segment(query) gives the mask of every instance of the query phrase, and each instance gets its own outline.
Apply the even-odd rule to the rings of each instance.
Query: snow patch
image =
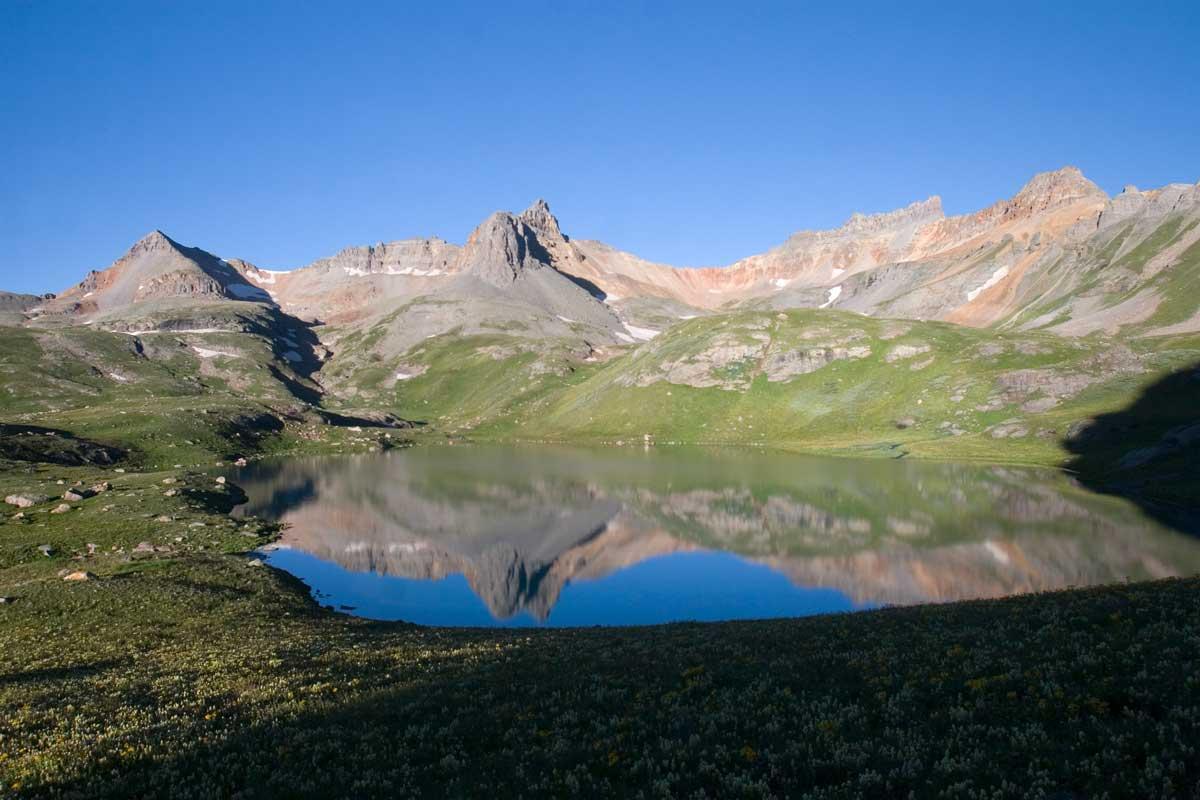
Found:
[[[1009,270],[1007,266],[1002,266],[993,272],[990,278],[981,286],[973,290],[967,291],[966,295],[968,302],[975,300],[981,293],[991,288],[1001,281],[1008,274]]]
[[[828,290],[828,297],[827,301],[819,306],[821,309],[829,307],[838,299],[842,291],[842,287],[839,285]]]
[[[990,540],[985,542],[985,546],[988,551],[996,561],[1002,564],[1010,564],[1010,556],[996,543]]]
[[[771,283],[775,286],[777,290],[781,290],[787,286],[791,283],[793,279],[786,279],[778,278],[771,281]]]
[[[846,270],[842,268],[832,268],[831,276],[835,279],[844,274]]]
[[[566,323],[575,323],[575,320],[566,317],[561,315],[556,315],[558,319]]]
[[[447,271],[439,269],[420,269],[412,267],[407,267],[400,269],[390,266],[385,269],[384,274],[391,275],[419,276],[423,277],[430,276],[438,276],[448,274]],[[364,271],[360,274],[367,274]],[[349,268],[346,269],[349,273]]]
[[[185,334],[208,333],[236,333],[239,331],[233,331],[217,328],[200,328],[198,329],[152,329],[128,331],[118,331],[131,336],[138,336],[152,334]]]
[[[401,372],[396,372],[395,375],[395,379],[399,381],[403,380],[407,380],[416,377],[416,375],[411,373]]]
[[[250,285],[237,283],[228,285],[227,289],[234,297],[244,300],[259,300],[268,299],[269,295],[261,289]]]
[[[620,296],[615,294],[606,294],[603,302],[608,303],[615,302],[624,299]]]
[[[302,359],[301,355],[295,350],[289,350],[283,353],[283,357],[288,361],[294,363],[300,362]]]
[[[628,343],[634,343],[635,340],[632,337],[620,332],[615,332],[615,336],[621,341]]]
[[[192,350],[201,358],[208,359],[220,356],[235,358],[241,357],[238,354],[209,349],[196,346],[192,346]]]
[[[643,328],[625,324],[625,329],[635,338],[642,341],[647,341],[659,335],[660,331],[651,329]]]
[[[694,319],[698,317],[698,315],[681,315],[680,314],[679,319],[683,320],[687,320]]]
[[[350,267],[344,267],[343,269],[348,276],[355,277],[359,277],[368,275],[370,273],[368,271]]]

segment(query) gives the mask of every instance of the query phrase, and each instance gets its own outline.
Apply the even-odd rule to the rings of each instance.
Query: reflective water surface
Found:
[[[829,459],[754,451],[658,446],[646,450],[474,445],[415,448],[370,456],[288,460],[253,465],[233,475],[250,499],[238,512],[278,519],[289,527],[264,557],[307,583],[322,602],[360,616],[442,625],[603,625],[789,616],[899,604],[966,599],[1200,572],[1200,542],[1154,523],[1125,501],[1091,494],[1054,470],[890,460]]]

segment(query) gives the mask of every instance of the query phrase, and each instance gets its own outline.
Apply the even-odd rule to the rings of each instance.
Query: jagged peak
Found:
[[[544,199],[538,198],[524,211],[518,216],[520,220],[539,233],[555,236],[562,236],[557,220],[552,213],[548,204]]]
[[[525,269],[547,265],[549,260],[545,250],[537,238],[538,229],[523,215],[515,216],[508,212],[499,211],[492,214],[472,232],[460,256],[460,263],[464,271],[474,273],[488,282],[501,286],[509,284]]]

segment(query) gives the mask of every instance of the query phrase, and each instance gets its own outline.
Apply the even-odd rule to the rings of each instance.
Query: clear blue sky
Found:
[[[941,193],[948,213],[968,212],[1014,192],[1035,172],[1074,163],[1108,192],[1200,178],[1200,2],[865,3],[852,12],[846,3],[478,3],[65,2],[2,0],[0,21],[0,288],[56,292],[116,258],[135,240],[155,227],[186,243],[274,268],[292,268],[350,245],[433,234],[458,242],[492,209],[518,209],[544,195],[570,236],[599,239],[654,260],[690,265],[723,263],[777,244],[797,229],[837,226],[853,211],[876,212]]]

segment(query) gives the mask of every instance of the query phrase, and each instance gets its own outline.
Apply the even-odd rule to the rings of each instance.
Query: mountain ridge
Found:
[[[842,285],[857,274],[941,258],[968,261],[973,251],[1011,238],[1021,246],[1075,245],[1078,239],[1130,218],[1194,213],[1200,205],[1200,185],[1178,183],[1142,192],[1131,186],[1111,199],[1074,166],[1035,175],[1013,196],[971,213],[947,217],[937,195],[891,211],[853,214],[837,229],[796,231],[778,246],[720,267],[676,267],[654,263],[594,240],[567,238],[545,200],[539,198],[521,213],[496,212],[478,225],[462,246],[432,236],[344,248],[338,253],[292,270],[267,270],[237,258],[222,259],[195,247],[184,247],[157,229],[136,243],[107,270],[90,272],[83,282],[62,292],[52,309],[87,315],[105,304],[82,302],[115,281],[111,273],[150,255],[194,262],[198,270],[178,268],[170,279],[154,275],[155,285],[118,293],[115,306],[166,295],[214,295],[279,303],[298,315],[313,320],[361,317],[372,302],[400,301],[432,290],[460,273],[468,272],[493,285],[510,286],[519,273],[549,266],[609,305],[633,298],[662,300],[708,310],[764,301],[775,308],[839,306],[869,314],[948,319],[963,324],[994,324],[998,314],[967,309],[983,293],[999,296],[998,289],[1020,280],[1029,267],[996,263],[954,302],[947,296],[939,305],[908,313],[904,304],[881,303],[869,296],[853,301],[854,284]],[[371,278],[376,284],[366,290],[348,285],[353,278]],[[223,266],[242,276],[245,289],[230,274],[213,275]],[[920,284],[894,288],[889,295],[923,289]],[[1021,309],[1004,307],[1009,316]]]

